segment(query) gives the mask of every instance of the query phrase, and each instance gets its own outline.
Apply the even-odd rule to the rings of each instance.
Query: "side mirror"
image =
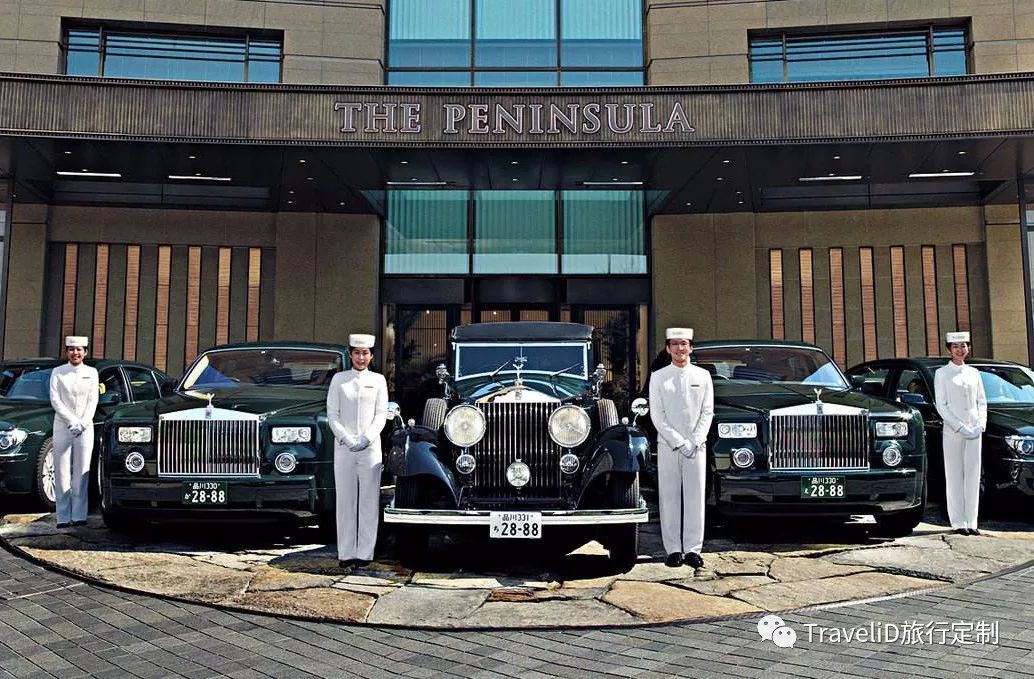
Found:
[[[163,397],[173,394],[178,383],[178,380],[170,378],[171,379],[167,379],[160,384],[160,392]]]
[[[860,374],[857,374],[849,376],[850,384],[853,389],[859,389],[863,387],[866,381],[864,375]]]
[[[401,413],[401,409],[398,403],[393,401],[387,403],[386,420],[389,421],[395,421],[402,422]]]
[[[113,406],[119,404],[121,401],[121,396],[119,392],[113,390],[111,391],[107,391],[99,396],[98,403],[101,406]]]
[[[631,406],[631,410],[635,416],[632,422],[632,426],[635,426],[637,417],[644,416],[649,412],[648,402],[646,398],[639,397],[633,400]]]

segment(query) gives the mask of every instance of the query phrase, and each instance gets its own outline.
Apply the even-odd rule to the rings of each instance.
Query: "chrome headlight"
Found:
[[[457,471],[463,474],[469,474],[473,472],[476,466],[476,461],[473,455],[467,453],[463,453],[456,458],[455,464]]]
[[[461,405],[452,409],[445,418],[444,429],[446,435],[450,442],[462,448],[468,448],[478,443],[484,435],[486,430],[486,422],[484,414],[477,407],[470,405]]]
[[[119,443],[150,443],[152,440],[152,428],[148,426],[128,426],[128,427],[118,427],[118,439]]]
[[[124,464],[126,470],[132,473],[137,473],[144,469],[145,463],[145,459],[141,452],[136,451],[132,451],[125,457]]]
[[[566,474],[573,474],[578,470],[580,462],[578,457],[571,453],[565,453],[560,459],[559,464],[562,472]]]
[[[748,439],[757,437],[757,423],[721,423],[717,426],[719,438],[738,439]]]
[[[573,448],[584,442],[589,435],[591,424],[589,416],[582,408],[572,405],[566,405],[558,408],[550,415],[548,422],[549,434],[553,441],[562,447]]]
[[[28,436],[28,431],[18,428],[8,430],[0,431],[0,450],[8,450],[20,446]]]
[[[905,438],[908,434],[908,422],[875,422],[875,430],[876,436],[882,438]]]
[[[283,452],[278,454],[274,461],[274,466],[280,473],[287,474],[291,473],[297,466],[297,459],[295,455],[289,452]]]
[[[271,430],[271,439],[273,443],[307,443],[311,441],[312,437],[312,431],[311,427],[305,426],[299,427],[273,427]]]
[[[1034,437],[1013,435],[1011,436],[1006,436],[1004,440],[1009,448],[1018,453],[1026,455],[1034,454]]]
[[[526,485],[530,480],[530,470],[528,465],[518,460],[509,465],[506,471],[507,481],[516,488],[520,488]]]
[[[748,468],[753,465],[755,458],[753,451],[747,448],[738,448],[733,451],[732,460],[735,466],[742,469]]]
[[[892,443],[883,449],[882,457],[884,464],[890,467],[894,467],[899,465],[903,458],[901,447],[896,443]]]

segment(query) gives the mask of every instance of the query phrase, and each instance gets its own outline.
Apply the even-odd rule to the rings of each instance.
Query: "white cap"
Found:
[[[65,347],[78,347],[87,348],[89,345],[89,339],[85,336],[66,336],[65,341]]]
[[[349,334],[349,346],[353,348],[363,348],[372,349],[375,345],[375,336],[368,334]]]
[[[681,328],[674,327],[666,329],[666,340],[681,339],[692,341],[693,340],[694,332],[692,328]]]
[[[961,343],[970,343],[970,332],[948,332],[946,335],[946,344]]]

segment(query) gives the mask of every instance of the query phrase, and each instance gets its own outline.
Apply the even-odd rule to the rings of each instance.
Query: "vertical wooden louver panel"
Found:
[[[965,245],[954,245],[952,249],[953,261],[956,319],[956,329],[960,331],[970,331],[970,311],[968,277],[967,258],[967,249]]]
[[[801,325],[802,341],[814,344],[816,338],[815,325],[815,311],[813,269],[813,251],[809,249],[800,249],[799,254]]]
[[[191,363],[197,355],[199,348],[200,303],[201,263],[201,247],[191,246],[188,251],[187,292],[185,340],[185,365]]]
[[[123,342],[123,358],[127,360],[135,360],[136,356],[137,332],[137,324],[139,304],[140,257],[141,253],[140,246],[132,245],[127,248],[125,303]]]
[[[873,253],[873,247],[860,247],[859,256],[863,342],[863,353],[865,361],[874,360],[878,357],[876,331],[875,284]]]
[[[834,360],[843,367],[846,363],[846,333],[845,310],[843,248],[831,248],[829,252],[830,266],[829,265],[830,279],[831,313],[833,354]]]
[[[904,248],[900,246],[890,247],[891,264],[892,304],[894,336],[894,349],[896,357],[907,357],[909,352],[908,345],[907,302],[905,264]]]
[[[937,293],[937,283],[935,253],[935,246],[923,246],[921,251],[923,286],[924,315],[926,335],[926,349],[928,355],[935,356],[940,354],[940,338]]]
[[[785,339],[785,325],[783,291],[782,249],[771,249],[769,253],[770,284],[772,339]]]
[[[154,358],[154,366],[163,371],[167,369],[170,284],[171,246],[159,246],[158,251],[156,307],[155,311]]]
[[[228,342],[229,335],[231,256],[231,248],[221,246],[219,254],[217,297],[216,332],[216,344],[224,344]]]
[[[106,330],[106,319],[108,288],[109,245],[100,243],[96,248],[96,264],[94,294],[94,310],[92,340],[92,355],[96,358],[103,358],[105,354]]]
[[[262,254],[260,248],[249,248],[249,255],[247,291],[246,341],[257,341],[259,332],[261,274],[261,258]]]
[[[65,251],[62,303],[61,345],[64,349],[64,337],[75,334],[75,314],[78,271],[78,244],[66,244]]]

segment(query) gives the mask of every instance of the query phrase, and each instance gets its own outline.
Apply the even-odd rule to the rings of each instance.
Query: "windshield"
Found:
[[[49,401],[49,384],[52,368],[39,368],[32,366],[23,366],[21,367],[5,367],[0,374],[0,396],[12,399],[35,400]]]
[[[180,390],[231,388],[241,385],[268,385],[302,387],[327,388],[334,374],[342,370],[343,354],[332,351],[300,349],[251,348],[234,350],[229,349],[208,352],[198,359],[184,378]]]
[[[587,343],[545,343],[511,344],[460,344],[456,346],[456,379],[485,375],[513,373],[523,357],[522,373],[567,375],[583,379],[587,379]]]
[[[719,379],[750,382],[777,383],[797,383],[843,389],[849,388],[846,380],[837,365],[821,350],[802,347],[772,346],[733,346],[729,347],[711,347],[694,349],[692,356],[693,362],[706,370]]]
[[[980,372],[985,393],[988,404],[997,405],[1034,405],[1034,373],[1028,368],[1022,366],[974,365]]]

